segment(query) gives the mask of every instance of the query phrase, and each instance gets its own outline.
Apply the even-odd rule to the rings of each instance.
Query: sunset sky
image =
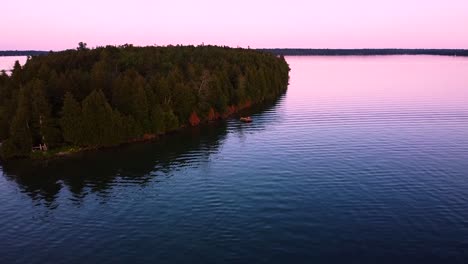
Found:
[[[55,0],[15,0],[2,3],[0,21],[1,27],[0,50],[17,49],[59,50],[76,47],[78,42],[83,41],[92,47],[98,45],[131,43],[135,45],[200,44],[210,44],[259,48],[286,47],[309,48],[468,48],[468,0],[379,0],[291,0],[287,1],[245,0],[228,1],[210,0],[184,1],[179,0],[163,1],[137,0],[128,1],[92,0],[71,1]]]

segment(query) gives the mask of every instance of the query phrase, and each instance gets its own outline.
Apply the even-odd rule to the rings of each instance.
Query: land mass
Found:
[[[20,51],[16,50],[8,50],[6,51],[0,51],[0,56],[31,56],[44,55],[48,53],[47,51],[28,50],[24,50]]]
[[[464,49],[305,49],[283,48],[285,49],[278,48],[273,49],[257,49],[260,51],[271,53],[275,55],[292,56],[364,56],[387,55],[429,55],[452,56],[468,56],[468,50]]]
[[[318,49],[296,48],[274,48],[272,49],[255,49],[259,51],[271,53],[275,55],[292,56],[364,56],[387,55],[429,55],[452,56],[468,56],[468,49],[398,49],[394,48],[382,49]],[[44,55],[49,53],[49,51],[26,50],[24,51],[0,51],[0,56],[31,56]]]
[[[287,90],[290,68],[283,57],[254,50],[212,46],[135,47],[131,45],[98,47],[89,50],[83,42],[77,49],[58,52],[50,52],[44,55],[30,57],[23,67],[16,61],[11,76],[0,72],[0,154],[2,159],[41,157],[93,148],[107,147],[135,141],[154,139],[158,136],[188,126],[195,126],[202,122],[224,118],[250,105],[276,99]]]

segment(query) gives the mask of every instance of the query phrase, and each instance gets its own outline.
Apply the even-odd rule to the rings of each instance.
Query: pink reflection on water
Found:
[[[10,70],[13,68],[15,61],[19,61],[21,65],[24,65],[25,61],[26,63],[27,57],[25,56],[0,56],[0,71],[3,70],[9,71]]]
[[[468,58],[431,56],[384,56],[361,57],[286,57],[291,69],[290,88],[288,92],[289,99],[296,103],[305,102],[324,106],[328,108],[385,107],[392,108],[411,107],[418,106],[459,108],[468,109]]]

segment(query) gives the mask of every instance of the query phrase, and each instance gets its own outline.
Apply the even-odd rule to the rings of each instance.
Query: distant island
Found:
[[[31,56],[44,55],[48,53],[48,51],[27,50],[17,51],[19,50],[17,50],[9,50],[5,51],[0,51],[0,56]]]
[[[397,49],[393,48],[385,49],[318,49],[296,48],[278,48],[266,49],[263,48],[255,50],[263,52],[271,53],[275,55],[292,56],[366,56],[389,55],[428,55],[451,56],[468,56],[468,49]],[[25,51],[0,51],[0,56],[31,56],[44,55],[53,51],[45,51],[27,50]]]
[[[279,48],[273,49],[257,49],[260,51],[271,53],[276,55],[291,56],[365,56],[388,55],[429,55],[452,56],[468,56],[468,50],[464,49],[309,49]]]
[[[225,118],[239,110],[261,102],[276,99],[287,90],[290,68],[283,57],[254,50],[212,46],[135,47],[131,45],[99,47],[91,50],[82,42],[78,49],[55,52],[30,57],[23,67],[17,61],[10,76],[3,71],[0,76],[0,152],[2,159],[8,159],[25,157],[40,158],[65,154],[86,149],[113,146],[129,142],[154,139],[158,136],[186,126],[195,126],[202,122]]]

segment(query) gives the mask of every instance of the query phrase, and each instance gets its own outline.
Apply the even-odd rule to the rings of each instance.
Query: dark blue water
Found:
[[[45,162],[18,161],[0,166],[0,263],[351,263],[468,263],[468,59],[424,56],[390,56],[386,57],[315,57],[287,58],[292,70],[289,90],[279,101],[250,110],[255,122],[246,125],[233,119],[183,131],[150,144],[134,144],[115,149],[84,153],[62,159]]]

